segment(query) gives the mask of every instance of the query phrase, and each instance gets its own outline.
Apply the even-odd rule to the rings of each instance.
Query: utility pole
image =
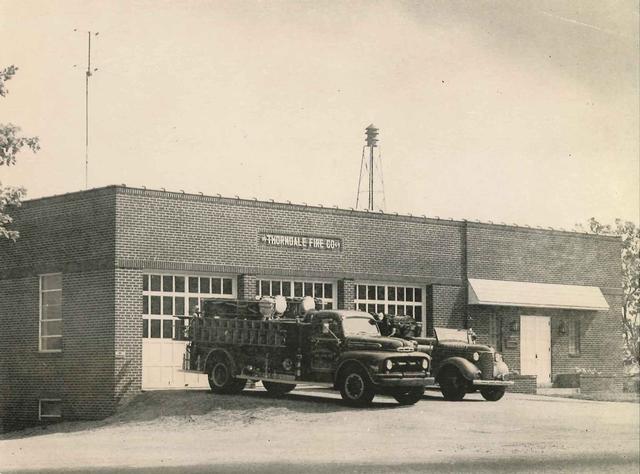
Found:
[[[89,154],[89,79],[98,68],[91,69],[91,36],[97,36],[99,32],[86,31],[88,43],[87,44],[87,68],[85,74],[85,189],[88,189],[88,176]],[[78,29],[74,29],[74,31],[79,31]]]

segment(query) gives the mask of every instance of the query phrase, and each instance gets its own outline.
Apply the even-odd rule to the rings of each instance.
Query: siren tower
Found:
[[[379,209],[384,211],[386,207],[386,200],[384,192],[384,183],[382,171],[381,153],[378,144],[378,139],[379,129],[372,124],[365,128],[365,145],[363,146],[356,204],[356,210],[360,205],[360,194],[364,192],[368,193],[367,210],[374,211],[377,203]],[[365,174],[367,181],[367,187],[366,191],[362,189],[362,181]],[[376,201],[376,195],[379,195]]]

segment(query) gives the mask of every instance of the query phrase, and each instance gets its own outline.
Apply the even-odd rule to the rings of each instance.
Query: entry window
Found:
[[[42,352],[60,352],[62,349],[62,314],[61,310],[62,296],[62,274],[49,274],[40,276],[40,306],[39,329],[39,350]]]
[[[386,314],[413,316],[418,322],[422,319],[424,300],[424,292],[421,287],[377,284],[364,284],[358,283],[356,286],[356,295],[355,300],[356,308],[362,311],[373,313],[378,313],[382,312]]]
[[[62,403],[60,399],[39,399],[39,420],[49,420],[60,419],[62,416]]]
[[[569,322],[568,326],[569,346],[569,355],[580,355],[580,331],[581,329],[580,320],[576,319]]]
[[[143,306],[143,337],[154,339],[172,339],[174,335],[176,317],[193,314],[199,303],[200,298],[217,297],[223,297],[234,298],[236,293],[235,278],[219,276],[203,276],[164,274],[143,274]]]
[[[280,280],[278,279],[258,279],[256,292],[258,296],[276,296],[281,295],[287,297],[300,297],[309,296],[321,299],[323,309],[332,309],[337,307],[336,298],[335,283],[327,281]]]

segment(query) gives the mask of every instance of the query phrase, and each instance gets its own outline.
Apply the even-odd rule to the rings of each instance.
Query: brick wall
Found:
[[[434,279],[459,281],[462,277],[461,223],[445,222],[416,218],[289,205],[121,188],[117,188],[117,257],[131,266],[189,265],[193,268],[255,274],[352,277],[360,279],[409,280],[426,283]],[[340,238],[342,242],[342,251],[310,250],[270,247],[259,242],[260,232]]]
[[[20,231],[20,237],[16,243],[0,238],[0,278],[9,278],[46,273],[61,272],[67,273],[113,266],[115,258],[115,189],[111,187],[66,195],[27,201],[15,213],[15,228]]]
[[[113,411],[114,361],[114,326],[115,196],[114,187],[96,190],[28,201],[15,213],[15,226],[22,234],[16,243],[0,239],[0,326],[0,364],[3,382],[0,394],[0,412],[5,430],[37,422],[39,398],[62,399],[64,419],[102,418]],[[59,353],[42,353],[38,352],[39,322],[39,274],[62,273],[63,350]]]
[[[38,423],[38,400],[42,398],[62,399],[63,419],[101,419],[113,412],[114,361],[113,357],[114,337],[113,303],[114,285],[113,271],[99,271],[63,274],[62,286],[63,344],[62,351],[58,353],[39,353],[39,277],[30,277],[0,280],[0,319],[3,329],[0,336],[4,374],[2,400],[5,429]]]
[[[619,238],[563,232],[468,223],[467,234],[467,269],[469,278],[597,286],[603,288],[620,288],[622,279],[620,257],[621,243]]]
[[[141,391],[142,381],[142,302],[141,298],[142,292],[142,270],[115,269],[115,334],[114,349],[115,363],[114,372],[115,391],[115,403],[122,404]]]
[[[338,309],[355,309],[355,302],[354,304],[356,287],[354,280],[350,279],[342,279],[338,281]]]
[[[433,284],[427,288],[427,334],[433,334],[433,327],[462,328],[466,328],[466,313],[465,290],[463,286],[437,285]]]

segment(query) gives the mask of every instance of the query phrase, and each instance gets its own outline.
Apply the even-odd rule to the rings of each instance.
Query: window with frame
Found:
[[[337,307],[335,298],[336,294],[334,282],[320,281],[286,280],[275,279],[258,279],[255,293],[260,297],[265,296],[276,296],[281,295],[289,298],[310,296],[321,300],[323,309],[332,309]]]
[[[356,295],[354,301],[358,310],[364,311],[370,313],[380,313],[411,316],[418,321],[422,320],[423,309],[424,305],[424,292],[421,287],[378,284],[370,284],[358,283],[356,286]]]
[[[58,419],[62,418],[62,401],[59,399],[39,399],[39,419],[42,420]]]
[[[217,276],[157,274],[143,274],[143,338],[164,339],[170,339],[174,338],[175,322],[178,316],[186,316],[194,313],[195,309],[199,304],[200,298],[213,297],[236,297],[235,278]]]
[[[580,355],[580,347],[581,341],[580,335],[581,327],[579,319],[575,319],[568,322],[567,328],[569,341],[569,354],[574,356]]]
[[[42,352],[58,352],[62,350],[62,274],[49,274],[40,276],[40,305],[39,328],[39,350]]]

